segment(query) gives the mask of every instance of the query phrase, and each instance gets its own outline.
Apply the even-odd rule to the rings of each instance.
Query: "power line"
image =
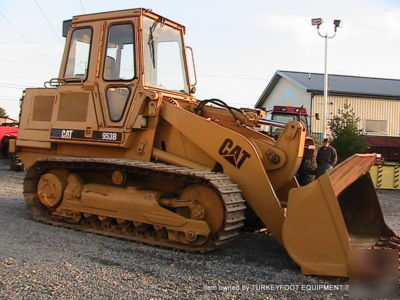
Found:
[[[215,78],[230,79],[237,79],[250,80],[265,81],[268,80],[264,78],[260,78],[244,77],[226,76],[219,75],[207,74],[197,74],[198,76],[203,77],[211,77]]]
[[[9,25],[25,40],[25,42],[29,44],[37,53],[40,56],[45,60],[48,61],[47,57],[46,57],[30,42],[11,22],[0,10],[0,14]]]
[[[33,0],[43,16],[46,21],[50,27],[53,32],[56,36],[59,41],[61,41],[61,39],[59,35],[56,31],[52,25],[44,12],[36,0]]]
[[[80,2],[83,13],[86,13],[85,10],[83,3],[83,1],[81,0],[79,0]]]
[[[1,99],[0,97],[0,102],[4,101],[15,102],[19,101],[21,99],[14,98],[16,99]]]
[[[26,85],[24,84],[17,84],[4,82],[0,82],[0,85],[5,85],[15,87],[26,87]]]
[[[252,105],[251,103],[237,102],[233,102],[227,101],[228,104],[235,105],[247,106]]]
[[[27,84],[22,84],[22,82],[18,83],[8,82],[0,82],[0,84],[5,85],[20,87],[25,87],[26,85]]]
[[[18,79],[10,78],[4,78],[0,77],[0,80],[4,81],[3,80],[7,81],[8,82],[3,82],[1,83],[8,84],[13,84],[17,83],[15,84],[32,85],[37,85],[38,83],[39,82],[34,82],[22,81]]]
[[[4,88],[17,89],[22,90],[26,88],[30,88],[29,87],[20,85],[17,86],[13,85],[0,83],[0,88]]]
[[[0,88],[7,88],[14,89],[23,90],[24,88],[19,87],[15,87],[7,86],[0,85]]]
[[[5,99],[0,98],[0,103],[5,102],[11,102],[18,103],[21,99],[21,97],[17,98],[11,98],[13,99],[9,98],[8,99],[4,98]]]
[[[40,62],[28,61],[16,60],[4,59],[0,59],[0,61],[7,62],[17,63],[21,63],[38,64],[45,64],[58,65],[58,63],[47,61],[49,62]]]

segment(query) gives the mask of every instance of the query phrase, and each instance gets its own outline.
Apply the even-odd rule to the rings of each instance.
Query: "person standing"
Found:
[[[317,161],[317,177],[321,176],[323,174],[334,167],[336,165],[337,161],[337,154],[336,149],[331,146],[329,140],[330,139],[324,138],[322,147],[318,150],[316,161]]]

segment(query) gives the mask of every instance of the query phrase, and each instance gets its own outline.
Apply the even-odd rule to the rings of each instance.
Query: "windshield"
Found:
[[[297,115],[283,114],[273,114],[272,117],[273,120],[281,122],[286,124],[287,123],[294,120],[298,120],[298,116]],[[306,129],[307,127],[307,118],[305,115],[301,115],[300,120],[303,124]]]
[[[145,85],[168,90],[188,93],[188,87],[186,79],[185,64],[184,64],[182,40],[180,31],[173,28],[165,24],[163,20],[155,20],[145,17],[144,20],[144,40],[145,70]]]
[[[292,121],[297,120],[298,120],[298,115],[285,114],[281,114],[273,113],[271,118],[275,121],[281,122],[285,124]],[[270,127],[270,135],[276,139],[282,133],[283,129],[279,127],[273,126]],[[307,118],[307,116],[303,115],[300,116],[300,121],[303,125],[306,130],[308,129]]]

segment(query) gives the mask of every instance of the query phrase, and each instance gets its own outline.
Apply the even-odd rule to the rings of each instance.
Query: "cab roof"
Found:
[[[107,20],[121,18],[144,16],[147,16],[154,19],[163,18],[166,22],[169,25],[183,29],[184,32],[186,27],[174,21],[173,21],[151,11],[151,9],[139,8],[135,8],[133,9],[129,9],[112,11],[87,14],[74,16],[72,20],[72,24],[76,24],[78,23],[96,21],[103,20]]]

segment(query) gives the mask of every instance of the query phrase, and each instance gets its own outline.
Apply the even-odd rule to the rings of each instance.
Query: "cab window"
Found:
[[[130,95],[130,90],[126,87],[112,87],[108,88],[106,93],[108,109],[109,111],[109,116],[112,122],[118,122],[121,120]]]
[[[181,31],[165,24],[165,20],[161,19],[155,20],[145,17],[143,27],[143,34],[144,56],[145,60],[144,64],[145,70],[145,85],[167,90],[186,93],[189,92],[185,67],[182,35]]]
[[[134,59],[134,33],[132,24],[116,24],[109,27],[107,46],[106,55],[104,65],[104,71],[103,76],[105,80],[116,81],[132,80],[135,76]]]
[[[92,28],[82,28],[80,29],[76,29],[73,31],[68,56],[67,64],[64,76],[66,80],[81,79],[86,80],[88,72],[89,64],[90,51],[92,35]]]

